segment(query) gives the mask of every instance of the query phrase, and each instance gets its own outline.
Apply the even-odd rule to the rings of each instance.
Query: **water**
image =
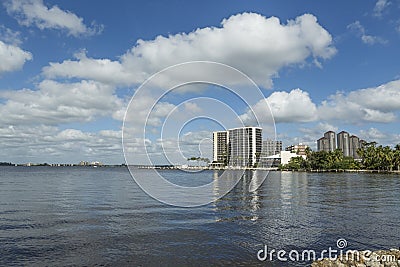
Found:
[[[223,198],[209,205],[190,209],[173,207],[160,203],[146,195],[133,181],[125,168],[21,167],[0,167],[0,266],[28,265],[37,266],[93,265],[132,266],[205,266],[216,265],[255,266],[307,266],[309,262],[258,261],[256,253],[266,245],[271,249],[297,250],[310,249],[320,251],[329,247],[336,248],[336,239],[343,238],[347,239],[349,249],[367,249],[398,248],[400,244],[400,176],[383,174],[319,173],[307,173],[271,172],[261,188],[253,193],[248,192],[247,186],[254,173],[248,172],[235,188]],[[190,174],[165,169],[162,173],[173,180],[189,184],[210,181],[217,175],[212,171]]]

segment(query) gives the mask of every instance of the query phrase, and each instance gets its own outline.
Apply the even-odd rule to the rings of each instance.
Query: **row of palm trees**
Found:
[[[400,144],[396,145],[393,149],[388,146],[383,147],[382,145],[378,146],[376,142],[366,143],[362,148],[356,150],[361,160],[356,160],[351,157],[344,157],[342,152],[339,148],[332,152],[322,151],[315,152],[308,148],[306,151],[307,157],[306,159],[299,157],[295,157],[290,160],[288,164],[280,167],[283,169],[292,169],[296,170],[301,169],[311,170],[356,169],[385,170],[385,171],[400,170]]]
[[[400,144],[396,145],[393,149],[388,146],[383,147],[382,145],[377,146],[377,142],[366,143],[363,148],[359,149],[357,152],[362,159],[362,164],[365,169],[382,170],[392,171],[393,170],[400,170]]]

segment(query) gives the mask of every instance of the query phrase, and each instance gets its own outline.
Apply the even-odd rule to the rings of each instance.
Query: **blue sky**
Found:
[[[400,98],[400,0],[317,1],[123,1],[112,3],[105,1],[54,1],[24,0],[20,1],[3,1],[0,7],[0,122],[0,161],[27,162],[72,162],[100,160],[109,163],[122,163],[121,129],[125,110],[130,99],[142,82],[164,68],[179,63],[195,60],[215,61],[237,68],[256,82],[270,106],[276,122],[277,139],[284,140],[284,146],[303,141],[315,149],[315,141],[327,130],[346,130],[362,138],[385,145],[400,144],[399,122]],[[147,149],[155,155],[155,162],[164,162],[158,152],[161,146],[176,152],[176,134],[159,139],[162,123],[172,109],[199,117],[208,106],[204,102],[202,108],[193,102],[181,103],[196,97],[218,98],[238,109],[238,117],[245,118],[248,110],[240,108],[239,102],[213,87],[194,86],[188,90],[172,93],[158,103],[152,132],[145,136]],[[185,126],[179,137],[181,153],[185,156],[210,156],[210,134],[206,127],[219,128],[216,123],[199,120]],[[132,129],[130,148],[137,156],[137,163],[141,163],[143,136],[139,129]],[[264,98],[252,104],[248,108],[265,116]],[[144,102],[153,103],[155,94],[150,89]],[[135,118],[129,126],[141,125],[143,118]],[[132,111],[138,115],[143,111],[139,105]],[[183,125],[176,125],[177,132]]]

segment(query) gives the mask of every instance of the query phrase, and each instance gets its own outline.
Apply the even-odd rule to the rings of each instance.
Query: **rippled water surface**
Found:
[[[22,167],[0,167],[0,266],[26,265],[45,266],[83,265],[180,266],[238,265],[247,266],[306,266],[308,262],[261,262],[257,260],[257,251],[267,246],[271,249],[297,250],[310,249],[320,251],[329,247],[336,248],[337,239],[346,238],[349,249],[366,249],[399,248],[400,242],[400,175],[376,174],[326,173],[322,174],[312,173],[270,172],[262,187],[251,193],[247,190],[250,179],[264,174],[249,171],[228,195],[209,205],[191,209],[168,206],[158,202],[145,194],[134,182],[126,168]],[[196,185],[219,178],[215,171],[204,171],[200,173],[186,173],[178,171],[164,170],[163,174],[173,181]]]

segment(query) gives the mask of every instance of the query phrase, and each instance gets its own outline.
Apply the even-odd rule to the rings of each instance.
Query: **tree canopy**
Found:
[[[301,169],[308,170],[326,170],[349,169],[358,169],[381,170],[389,171],[396,170],[400,170],[400,144],[396,145],[393,149],[388,146],[383,147],[382,145],[377,146],[377,142],[372,142],[366,144],[361,148],[356,151],[360,157],[360,160],[356,160],[351,157],[344,157],[342,152],[339,148],[332,152],[321,151],[315,152],[309,149],[306,151],[307,155],[306,159],[299,157],[295,157],[290,160],[288,164],[281,166],[282,169],[288,169],[297,170]]]

